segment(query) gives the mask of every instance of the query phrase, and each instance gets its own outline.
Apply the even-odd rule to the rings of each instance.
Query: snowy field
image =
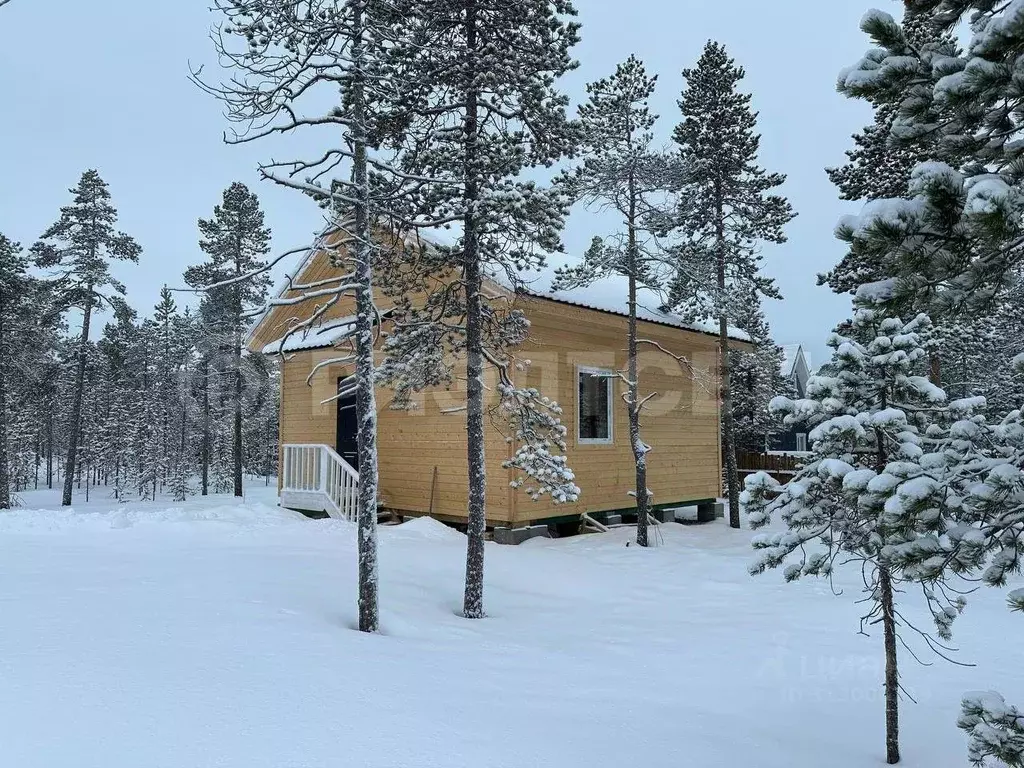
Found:
[[[834,598],[825,582],[783,585],[778,574],[748,577],[750,531],[730,532],[722,521],[702,527],[663,526],[663,546],[648,551],[626,546],[628,531],[553,541],[535,540],[517,548],[488,545],[487,620],[471,622],[454,615],[461,601],[464,537],[425,519],[381,530],[383,637],[354,632],[354,527],[333,521],[310,521],[276,508],[264,488],[255,488],[243,505],[225,498],[128,506],[118,512],[107,501],[55,512],[55,494],[24,493],[28,508],[0,515],[0,616],[0,763],[21,768],[432,768],[753,766],[757,768],[858,768],[883,764],[881,638],[857,635],[856,573],[843,577],[848,594]],[[1024,647],[1006,641],[1020,635],[1020,619],[1005,610],[1002,593],[975,594],[956,631],[961,659],[978,667],[919,666],[903,654],[904,684],[919,702],[903,705],[903,765],[925,768],[966,765],[964,739],[954,725],[963,691],[995,687],[1016,703],[1024,702]]]

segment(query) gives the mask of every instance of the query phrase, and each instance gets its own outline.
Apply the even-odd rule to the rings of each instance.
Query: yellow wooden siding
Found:
[[[378,390],[378,442],[381,498],[388,508],[455,519],[465,519],[468,500],[465,411],[445,412],[465,405],[465,385],[460,380],[451,390],[431,389],[416,396],[417,408],[411,411],[398,411],[390,409],[391,393],[386,389]],[[334,446],[336,442],[336,403],[330,399],[335,392],[338,377],[351,373],[350,366],[334,365],[321,369],[307,382],[311,369],[338,352],[327,349],[302,351],[287,356],[283,366],[281,405],[281,443],[320,443]],[[511,516],[508,472],[500,467],[507,455],[508,446],[492,418],[485,419],[486,451],[489,468],[487,491],[490,524],[509,521]],[[488,408],[495,406],[493,374],[488,385]]]
[[[531,320],[530,337],[516,354],[531,361],[525,381],[558,400],[563,410],[562,421],[568,427],[567,456],[582,492],[578,505],[555,505],[548,500],[536,502],[519,500],[517,510],[520,521],[558,516],[577,511],[595,512],[627,508],[634,504],[629,492],[635,489],[635,468],[629,439],[627,410],[622,398],[626,382],[614,379],[612,444],[580,444],[577,440],[577,366],[625,371],[627,318],[532,297],[519,299],[518,305]],[[639,336],[656,342],[676,355],[685,355],[698,373],[697,382],[678,362],[652,345],[640,345],[641,398],[655,391],[658,395],[647,403],[640,436],[652,449],[648,455],[648,487],[653,491],[656,504],[718,497],[720,490],[719,412],[715,363],[717,359],[716,341],[713,337],[641,321]]]

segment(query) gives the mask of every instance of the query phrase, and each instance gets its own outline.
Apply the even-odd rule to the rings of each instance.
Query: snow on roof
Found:
[[[352,334],[356,317],[349,316],[328,321],[325,325],[292,333],[265,345],[262,350],[263,354],[278,354],[332,346],[344,338]]]
[[[545,253],[545,267],[518,272],[515,286],[511,284],[507,275],[491,270],[491,278],[507,288],[513,288],[534,296],[572,305],[627,316],[628,279],[624,276],[616,274],[608,275],[587,286],[566,290],[552,291],[557,268],[576,265],[581,259],[565,254]],[[661,310],[664,298],[655,291],[641,287],[638,291],[638,317],[646,321],[717,336],[719,332],[718,322],[713,320],[689,321],[679,315]],[[458,234],[453,230],[432,230],[426,232],[421,230],[418,241],[430,245],[455,246]],[[729,337],[741,341],[750,341],[749,334],[730,326]],[[411,236],[406,242],[414,242],[417,236]]]
[[[576,264],[578,259],[559,254],[547,256],[547,264],[543,269],[528,271],[521,274],[522,284],[519,288],[532,295],[564,303],[621,315],[627,315],[628,278],[624,275],[610,274],[586,286],[565,290],[552,291],[556,268]],[[661,310],[664,298],[657,292],[645,287],[638,287],[637,296],[638,300],[637,315],[642,320],[718,336],[719,330],[718,322],[710,320],[689,321],[679,315]],[[749,335],[735,328],[729,328],[729,338],[749,342]]]

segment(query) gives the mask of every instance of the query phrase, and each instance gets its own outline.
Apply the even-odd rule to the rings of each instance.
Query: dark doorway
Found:
[[[356,409],[356,400],[354,394],[337,400],[337,437],[336,452],[358,472],[359,466],[357,444],[357,431],[358,425]],[[339,390],[344,379],[339,376],[338,383]]]

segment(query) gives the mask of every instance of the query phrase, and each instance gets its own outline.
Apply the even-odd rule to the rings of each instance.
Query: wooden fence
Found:
[[[792,478],[803,461],[800,456],[761,453],[737,452],[737,464],[741,482],[746,476],[759,472],[766,472],[779,482],[785,482]]]

